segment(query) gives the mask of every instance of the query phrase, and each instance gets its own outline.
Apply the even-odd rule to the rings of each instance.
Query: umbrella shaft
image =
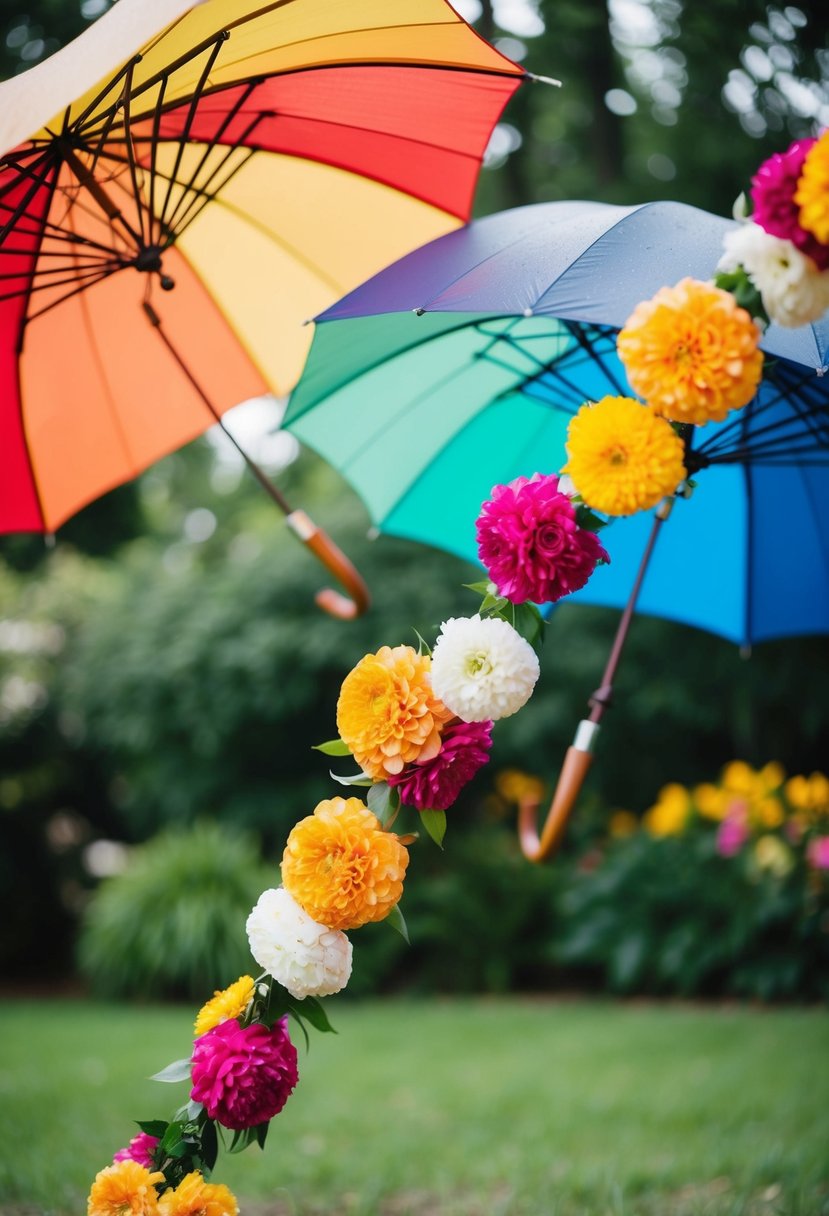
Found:
[[[230,440],[262,487],[285,514],[290,516],[292,508],[285,497],[271,481],[260,467],[252,459],[227,428],[220,414],[163,329],[160,317],[148,301],[143,301],[143,308],[150,322],[181,369],[217,423]]]
[[[638,569],[635,581],[618,626],[611,650],[599,688],[591,696],[588,703],[592,709],[587,720],[599,725],[605,710],[612,701],[613,683],[646,572],[661,526],[670,514],[674,501],[673,497],[664,499],[655,512],[654,520],[650,535]]]

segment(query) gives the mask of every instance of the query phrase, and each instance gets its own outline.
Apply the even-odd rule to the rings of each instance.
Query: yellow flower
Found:
[[[583,405],[569,424],[567,443],[568,461],[563,471],[571,477],[580,495],[589,506],[608,515],[629,515],[652,506],[674,491],[685,476],[683,443],[669,423],[632,398],[607,396],[595,403]]]
[[[809,151],[803,163],[794,199],[799,206],[799,222],[802,228],[810,232],[823,244],[829,244],[829,130],[826,130]]]
[[[779,762],[773,761],[763,766],[759,771],[759,777],[766,790],[770,791],[779,789],[784,783],[786,776],[783,766]]]
[[[334,930],[347,930],[385,918],[400,899],[409,853],[394,834],[384,831],[376,818],[358,798],[337,798],[320,802],[313,814],[296,824],[288,838],[282,861],[282,881],[289,893],[314,921]]]
[[[757,787],[757,774],[745,761],[731,761],[722,771],[721,779],[723,787],[730,792],[748,795],[753,794]]]
[[[762,871],[766,871],[777,877],[783,877],[790,872],[794,865],[794,860],[791,850],[779,837],[772,835],[762,835],[756,842],[753,855],[755,864]]]
[[[616,810],[611,816],[609,822],[609,833],[611,837],[618,838],[628,837],[636,832],[639,825],[637,817],[631,812],[624,810]]]
[[[643,825],[651,835],[659,837],[681,833],[686,825],[691,808],[691,802],[688,790],[681,785],[673,783],[663,787],[659,792],[656,804],[647,811],[643,818]]]
[[[785,792],[787,799],[795,809],[810,812],[817,815],[824,815],[829,814],[829,778],[819,772],[815,772],[808,777],[801,775],[794,776],[786,783]]]
[[[214,996],[204,1004],[197,1017],[194,1028],[195,1037],[199,1037],[223,1022],[237,1017],[243,1013],[254,993],[254,981],[249,975],[244,975],[224,990],[215,991]]]
[[[730,292],[686,277],[674,287],[663,287],[653,298],[638,305],[617,338],[617,349],[632,388],[658,413],[675,421],[699,424],[724,419],[729,411],[746,405],[754,396],[762,376],[763,355],[759,348],[760,331],[748,312],[738,306]]]
[[[401,645],[392,649],[385,645],[377,653],[364,656],[343,682],[337,706],[337,723],[340,736],[364,771],[377,781],[398,773],[408,764],[430,760],[440,752],[440,728],[453,716],[433,692],[430,678],[431,658],[415,653],[413,648]]]
[[[187,1175],[174,1190],[167,1190],[159,1200],[158,1209],[161,1216],[238,1216],[239,1208],[235,1197],[226,1185],[205,1182],[200,1172],[196,1171]]]
[[[88,1198],[88,1216],[157,1216],[159,1199],[154,1185],[165,1180],[162,1172],[152,1172],[133,1160],[124,1160],[113,1164],[103,1169],[97,1174]]]
[[[498,794],[506,801],[517,805],[523,801],[540,799],[544,791],[544,784],[540,779],[516,769],[505,769],[498,773],[495,779],[495,787]]]
[[[767,796],[756,799],[752,806],[752,817],[762,828],[774,828],[780,826],[784,820],[784,811],[781,802],[773,796]]]
[[[702,783],[694,788],[692,795],[695,804],[700,815],[711,820],[720,821],[726,816],[726,801],[721,790],[716,786],[710,783]]]

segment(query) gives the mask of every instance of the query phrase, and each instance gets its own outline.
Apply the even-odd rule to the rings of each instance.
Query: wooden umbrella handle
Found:
[[[529,861],[542,862],[552,856],[561,841],[571,812],[574,807],[593,758],[590,748],[598,729],[593,722],[582,722],[574,743],[567,750],[544,826],[539,837],[537,825],[539,798],[531,796],[523,798],[519,805],[518,827],[519,839],[523,854]]]
[[[314,596],[318,606],[334,617],[345,620],[354,619],[364,614],[370,605],[370,594],[366,584],[354,565],[323,529],[319,528],[303,510],[292,510],[285,519],[294,533],[348,592],[348,597],[331,588],[322,589]]]

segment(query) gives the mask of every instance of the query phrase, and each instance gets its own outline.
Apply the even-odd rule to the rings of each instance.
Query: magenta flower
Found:
[[[829,870],[829,836],[817,836],[812,839],[809,844],[807,850],[807,859],[813,868],[823,870]]]
[[[203,1103],[210,1118],[233,1131],[252,1127],[267,1121],[281,1111],[298,1080],[297,1052],[288,1035],[286,1019],[282,1018],[270,1029],[258,1023],[242,1028],[237,1018],[221,1023],[195,1041],[192,1059],[192,1099]]]
[[[750,833],[747,814],[741,806],[737,811],[729,813],[722,821],[718,828],[716,842],[717,852],[724,857],[733,857],[741,851],[749,837]]]
[[[829,247],[822,244],[810,233],[801,227],[799,221],[799,207],[793,200],[805,157],[817,140],[808,138],[793,142],[786,152],[774,154],[761,165],[752,180],[751,196],[754,207],[753,220],[768,233],[776,237],[789,240],[822,270],[829,268]]]
[[[539,603],[554,602],[584,586],[599,560],[608,561],[608,555],[594,533],[578,526],[575,508],[569,496],[558,490],[559,476],[536,473],[529,479],[520,477],[506,485],[494,486],[490,499],[483,504],[476,526],[479,556],[499,594],[514,603],[533,601]]]
[[[154,1169],[153,1154],[159,1143],[159,1138],[144,1132],[140,1132],[131,1139],[128,1146],[118,1151],[113,1158],[113,1163],[125,1160],[132,1160],[148,1169]]]
[[[455,721],[444,728],[440,752],[431,760],[405,768],[399,775],[387,777],[389,785],[398,787],[403,803],[421,809],[445,810],[455,802],[461,790],[487,761],[492,742],[491,736],[493,723],[489,721],[471,722]]]

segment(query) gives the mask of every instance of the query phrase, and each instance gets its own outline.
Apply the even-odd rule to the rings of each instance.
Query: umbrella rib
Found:
[[[149,245],[152,235],[150,222],[146,236],[144,228],[145,209],[142,205],[138,179],[134,145],[131,133],[130,110],[130,103],[134,66],[134,61],[128,65],[122,93],[124,137],[134,200],[136,208],[139,234],[141,246]]]
[[[751,417],[755,419],[786,400],[788,394],[805,389],[814,377],[813,373],[805,373],[797,384],[789,386],[779,384],[772,369],[767,378],[766,383],[771,384],[777,391],[761,404],[754,404]],[[706,453],[725,449],[736,433],[744,434],[742,411],[735,411],[731,418],[721,427],[708,443],[701,444],[697,450]],[[789,419],[782,419],[751,430],[751,436],[764,434],[788,423]]]
[[[228,36],[223,30],[215,38],[198,82],[191,96],[187,113],[178,142],[178,148],[172,172],[168,179],[167,189],[158,219],[161,234],[166,237],[166,216],[173,188],[189,138],[192,125],[195,119],[197,108],[209,76],[220,50]]]
[[[73,290],[66,293],[54,301],[40,309],[27,315],[26,319],[27,323],[46,314],[54,308],[99,282],[109,277],[112,271],[108,270],[102,273],[98,273],[96,277],[90,278],[76,286]],[[54,288],[57,284],[44,285]],[[77,283],[77,279],[66,280]],[[38,287],[31,290],[38,290]]]
[[[745,428],[740,417],[733,419],[714,436],[708,444],[703,443],[697,450],[709,461],[723,463],[728,459],[739,460],[750,458],[753,453],[765,451],[788,444],[786,432],[794,428],[795,434],[800,434],[805,428],[813,434],[818,445],[822,438],[826,443],[826,435],[813,425],[815,411],[827,418],[827,404],[822,400],[815,401],[812,411],[801,413],[793,393],[804,393],[813,381],[812,375],[806,375],[800,383],[782,387],[773,378],[769,381],[779,391],[751,412],[752,421],[784,401],[791,406],[794,415],[771,421],[759,427]],[[744,442],[733,448],[727,447],[738,430]]]
[[[41,278],[63,274],[67,274],[69,268],[64,261],[64,265],[40,268],[36,267],[30,271],[0,273],[0,281],[6,281],[18,279],[30,281],[36,278]],[[80,268],[89,272],[111,266],[115,268],[125,264],[115,259],[107,261],[101,259]],[[42,287],[61,285],[63,281],[57,282],[53,281],[42,283]],[[23,293],[18,291],[2,297],[4,300]],[[43,255],[38,253],[37,260]]]
[[[89,115],[93,113],[100,103],[121,81],[125,76],[133,70],[135,65],[142,60],[140,54],[132,57],[106,84],[103,88],[93,99],[86,108],[72,123],[69,129],[80,131]],[[120,103],[120,97],[110,108],[113,113],[117,113]],[[105,114],[111,112],[106,110]]]
[[[250,82],[245,91],[228,111],[218,129],[211,138],[188,181],[182,184],[182,193],[168,221],[168,230],[178,233],[184,230],[187,216],[199,200],[193,196],[197,179],[209,157],[219,144],[222,136],[256,87],[256,82]],[[203,205],[210,201],[227,183],[223,182],[215,190],[211,190],[213,183],[237,148],[245,144],[248,137],[263,118],[263,114],[257,114],[234,143],[230,144],[217,165],[198,189],[209,195]],[[182,215],[179,214],[184,199],[190,197]]]
[[[13,206],[9,204],[0,204],[1,209],[11,211],[12,215],[0,231],[0,247],[6,238],[22,218],[33,219],[36,218],[28,214],[27,209],[37,194],[43,187],[54,167],[52,157],[44,156],[45,168],[44,176],[39,176],[32,171],[28,171],[21,176],[31,179],[30,185],[20,202]]]
[[[156,231],[155,200],[155,189],[157,178],[157,167],[156,163],[159,146],[159,139],[161,118],[167,86],[169,80],[169,76],[164,76],[160,82],[159,95],[153,117],[153,122],[150,146],[150,174],[149,197],[148,203],[150,230],[152,241],[156,244],[160,236],[160,226]]]
[[[25,291],[16,291],[0,294],[0,301],[16,298],[25,294],[30,296],[36,293],[46,290],[53,290],[71,284],[79,284],[81,291],[91,284],[87,281],[94,282],[101,278],[107,277],[114,269],[118,269],[121,264],[115,261],[111,269],[105,266],[99,267],[89,267],[69,274],[69,267],[61,267],[60,272],[65,273],[68,277],[58,280],[33,284]]]
[[[322,267],[306,256],[297,248],[278,236],[275,232],[228,200],[216,195],[207,195],[199,188],[194,188],[193,193],[204,198],[205,203],[213,201],[216,206],[222,208],[261,234],[271,242],[281,248],[295,261],[338,294],[342,294],[345,289],[344,285],[327,274]],[[222,184],[220,190],[231,180],[232,176],[247,164],[251,156],[257,154],[250,150],[250,156],[239,164]],[[104,155],[119,164],[124,162],[111,151]],[[186,227],[190,225],[196,217],[192,216],[188,221]],[[157,170],[158,175],[166,180],[166,175]],[[176,236],[180,235],[183,229],[179,229]]]
[[[217,196],[249,161],[255,153],[253,149],[247,149],[246,154],[237,161],[222,180],[216,185],[216,178],[238,148],[232,146],[228,151],[204,186],[193,192],[191,198],[174,231],[176,239],[195,221],[209,203],[216,200]],[[251,126],[257,125],[260,120],[258,117]]]
[[[588,356],[604,374],[620,396],[628,395],[629,391],[601,358],[592,344],[588,342],[581,324],[565,321],[565,325]],[[618,331],[600,326],[596,326],[593,331],[601,337],[612,337],[614,344],[613,348],[615,353],[615,339]]]

